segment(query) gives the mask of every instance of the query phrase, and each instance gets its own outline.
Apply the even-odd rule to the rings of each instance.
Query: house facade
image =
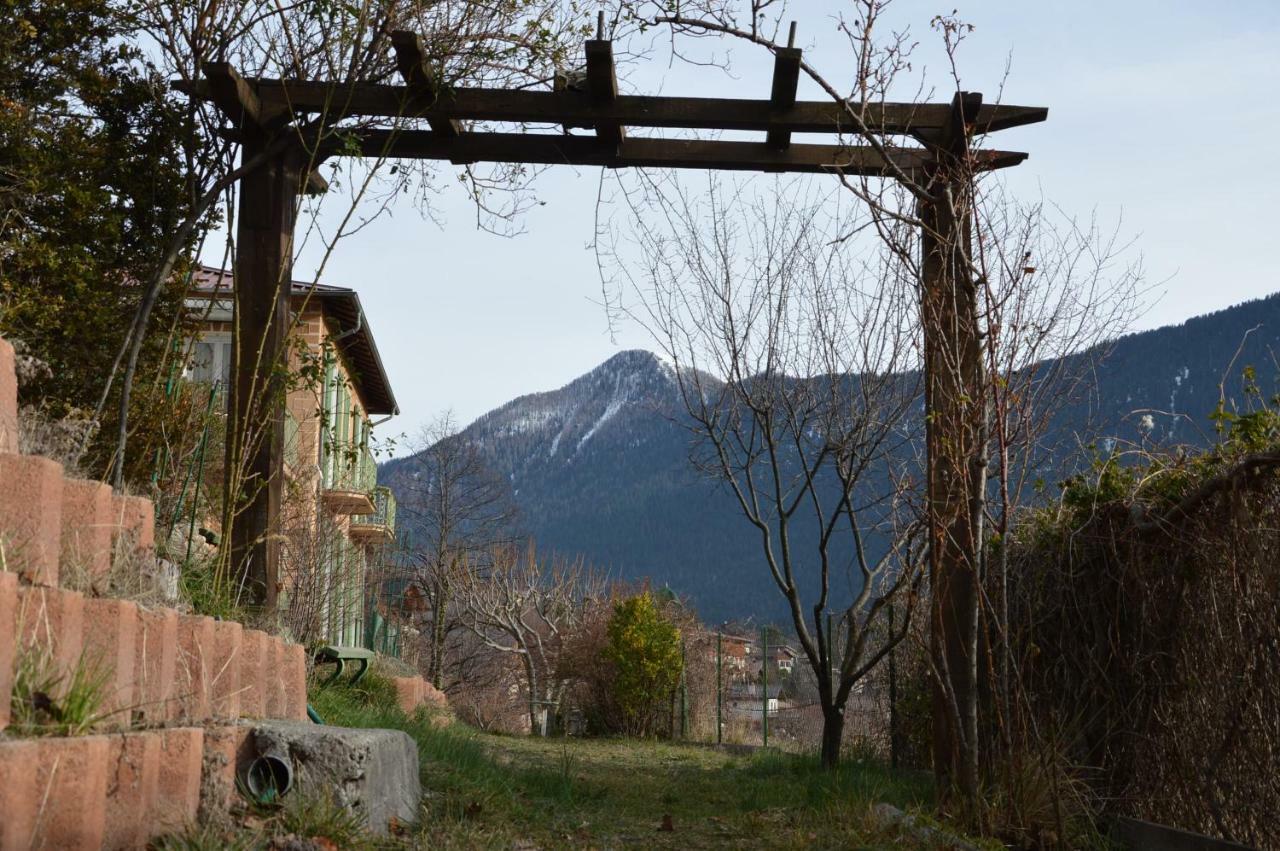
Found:
[[[400,645],[387,631],[395,629],[381,594],[395,536],[396,503],[390,489],[378,485],[376,463],[370,446],[374,427],[399,411],[358,294],[353,289],[296,282],[292,283],[288,373],[284,425],[284,506],[280,523],[280,608],[294,637],[305,642],[373,646],[385,651]],[[195,272],[186,303],[196,331],[188,342],[186,378],[210,385],[224,400],[231,373],[234,317],[231,272],[202,266]]]

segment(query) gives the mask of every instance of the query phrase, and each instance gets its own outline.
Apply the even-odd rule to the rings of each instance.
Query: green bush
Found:
[[[616,603],[607,628],[607,642],[604,655],[615,667],[614,696],[624,716],[628,734],[650,735],[656,732],[665,710],[669,710],[671,697],[679,684],[683,667],[679,629],[660,612],[651,594],[647,591]]]

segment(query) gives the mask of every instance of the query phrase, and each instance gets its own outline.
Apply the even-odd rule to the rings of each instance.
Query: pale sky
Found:
[[[976,26],[960,57],[965,87],[994,99],[1009,64],[1002,102],[1050,107],[1047,123],[1002,132],[987,146],[1031,152],[1030,159],[1006,175],[1020,195],[1053,203],[1085,219],[1095,212],[1134,239],[1156,292],[1137,328],[1160,326],[1280,290],[1274,247],[1280,239],[1280,0],[1054,2],[897,0],[890,20],[895,27],[909,25],[917,41],[916,68],[946,101],[952,88],[928,20],[959,5],[959,15]],[[643,329],[624,324],[611,330],[604,309],[592,241],[600,170],[559,167],[543,173],[536,186],[541,205],[522,219],[523,235],[505,239],[476,230],[474,211],[461,193],[450,189],[437,200],[444,226],[425,220],[407,203],[340,243],[321,280],[358,289],[403,414],[378,430],[383,434],[410,433],[450,408],[461,425],[521,394],[559,387],[625,348],[655,348]],[[714,68],[671,65],[659,54],[627,70],[622,86],[628,92],[740,97],[768,95],[772,58],[741,43],[732,47],[732,77]],[[805,58],[837,82],[847,61],[832,16],[849,4],[835,0],[792,0]],[[308,248],[298,262],[298,277],[305,277],[315,252]],[[820,95],[803,81],[799,97],[816,99]]]

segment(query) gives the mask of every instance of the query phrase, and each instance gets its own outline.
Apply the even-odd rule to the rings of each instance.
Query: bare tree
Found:
[[[829,215],[830,192],[816,193],[798,181],[753,194],[748,185],[727,189],[713,182],[703,201],[669,189],[652,195],[664,215],[637,218],[635,228],[645,273],[635,284],[646,308],[642,317],[674,364],[678,385],[693,426],[695,463],[725,483],[759,538],[762,559],[788,607],[799,643],[817,680],[823,715],[822,761],[828,768],[838,764],[846,703],[853,687],[903,637],[918,589],[918,528],[909,510],[910,471],[898,460],[912,436],[906,420],[919,399],[910,281],[882,257],[854,257],[849,243],[833,237],[854,224],[843,214]],[[906,615],[892,632],[876,627],[900,593]],[[829,647],[825,621],[830,611],[842,621],[844,640],[841,647]]]
[[[981,242],[997,232],[984,223],[982,154],[971,118],[981,105],[981,96],[964,91],[958,59],[960,46],[973,27],[951,15],[938,15],[929,22],[944,47],[953,115],[964,117],[942,133],[911,133],[933,159],[930,167],[909,173],[897,167],[888,155],[893,144],[876,126],[876,107],[905,91],[908,100],[924,101],[931,88],[924,80],[908,80],[915,41],[909,29],[882,23],[889,0],[857,0],[833,21],[837,37],[847,43],[853,66],[851,82],[838,84],[805,61],[800,71],[838,106],[846,127],[841,136],[884,155],[885,171],[877,176],[852,176],[833,168],[832,178],[860,202],[866,215],[832,238],[880,243],[885,258],[915,291],[915,320],[922,336],[923,389],[925,398],[924,465],[928,476],[925,518],[930,585],[931,672],[934,688],[934,769],[944,799],[958,793],[960,805],[976,814],[981,780],[979,754],[979,639],[982,629],[984,560],[989,533],[993,390],[1009,377],[992,373],[1006,362],[991,356],[990,337],[1000,319],[988,276],[993,246]],[[732,38],[777,55],[792,37],[782,40],[791,5],[773,0],[693,0],[673,6],[651,0],[635,0],[624,4],[640,22],[668,29],[676,56],[705,64],[706,55],[690,53],[702,38]],[[1071,339],[1059,330],[1046,339]],[[1105,320],[1091,327],[1117,327]]]
[[[561,676],[560,655],[567,639],[581,622],[591,601],[602,599],[603,582],[582,564],[539,558],[531,541],[523,550],[514,544],[492,548],[486,569],[461,571],[458,585],[465,625],[492,650],[516,656],[523,667],[531,731],[538,731],[543,713],[554,714],[569,683]]]
[[[416,466],[402,486],[403,505],[412,520],[415,537],[413,544],[414,582],[426,601],[427,676],[437,688],[445,688],[449,634],[462,627],[461,616],[454,608],[455,595],[464,573],[486,568],[494,547],[514,541],[517,514],[509,484],[492,470],[478,447],[458,433],[450,414],[446,414],[422,430]]]

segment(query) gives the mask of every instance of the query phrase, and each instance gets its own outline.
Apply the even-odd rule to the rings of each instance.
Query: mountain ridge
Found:
[[[494,469],[508,479],[526,530],[543,549],[578,556],[626,580],[646,579],[691,596],[704,617],[715,620],[754,614],[767,617],[782,616],[781,599],[760,556],[758,542],[733,498],[721,484],[694,471],[688,457],[692,443],[672,363],[649,350],[623,350],[558,389],[525,394],[477,418],[459,433],[478,446]],[[1207,417],[1217,404],[1224,374],[1228,388],[1245,365],[1256,365],[1266,387],[1273,388],[1278,369],[1273,353],[1280,344],[1280,293],[1167,326],[1126,335],[1107,345],[1110,352],[1097,369],[1092,392],[1066,406],[1053,422],[1051,439],[1075,446],[1094,437],[1204,445],[1213,438]],[[416,455],[387,462],[380,477],[396,488],[413,469]],[[1152,417],[1148,429],[1139,414]]]

